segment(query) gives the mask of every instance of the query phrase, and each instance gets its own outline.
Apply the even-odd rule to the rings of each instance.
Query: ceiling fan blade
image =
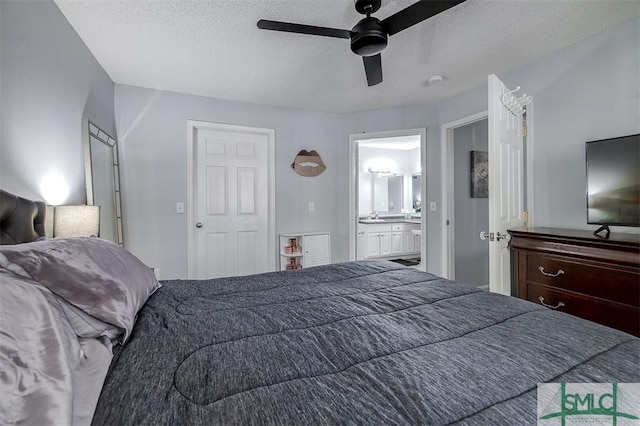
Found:
[[[287,32],[306,34],[312,35],[349,39],[352,33],[348,30],[344,30],[300,24],[266,20],[259,20],[257,24],[258,28],[268,30]]]
[[[376,55],[372,56],[363,56],[364,66],[368,84],[368,86],[373,86],[378,84],[383,81],[382,73],[381,56],[380,52]]]
[[[442,12],[467,0],[421,0],[412,5],[396,13],[381,21],[382,28],[386,31],[389,36],[397,33]]]

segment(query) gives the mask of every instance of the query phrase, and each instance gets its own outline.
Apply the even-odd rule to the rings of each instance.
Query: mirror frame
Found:
[[[113,213],[116,244],[124,246],[122,210],[120,184],[118,151],[117,146],[117,140],[105,132],[98,126],[87,118],[83,118],[83,135],[85,166],[85,181],[87,205],[95,205],[94,192],[94,186],[91,147],[91,139],[93,138],[110,148],[112,166],[113,200]]]

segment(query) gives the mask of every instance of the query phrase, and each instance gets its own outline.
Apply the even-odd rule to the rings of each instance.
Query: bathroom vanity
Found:
[[[421,224],[420,219],[391,219],[361,219],[358,224],[358,243],[357,256],[358,260],[368,259],[393,258],[405,258],[420,257],[421,247],[420,235],[418,231],[421,229]]]

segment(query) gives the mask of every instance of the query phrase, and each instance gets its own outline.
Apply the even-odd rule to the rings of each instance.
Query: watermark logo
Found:
[[[547,383],[537,385],[537,406],[538,424],[543,426],[562,425],[605,425],[622,426],[631,425],[640,426],[640,383]]]

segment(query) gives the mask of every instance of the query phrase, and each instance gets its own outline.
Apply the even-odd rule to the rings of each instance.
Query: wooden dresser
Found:
[[[510,229],[511,267],[511,295],[627,332],[640,337],[640,234],[611,234],[609,239],[592,235],[592,231],[550,228]]]

